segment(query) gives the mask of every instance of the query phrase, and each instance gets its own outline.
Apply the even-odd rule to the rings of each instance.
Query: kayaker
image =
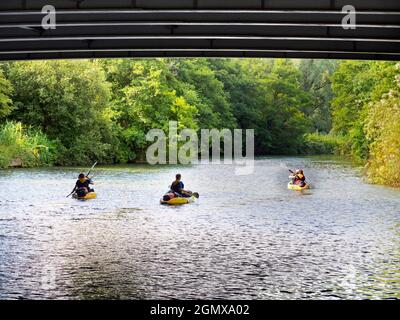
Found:
[[[171,192],[167,193],[167,194],[163,196],[163,201],[167,202],[176,197],[175,193],[174,192]]]
[[[185,197],[190,197],[192,196],[192,192],[184,190],[184,184],[181,179],[182,179],[181,173],[176,175],[176,179],[171,185],[171,191],[178,195],[178,196]]]
[[[304,171],[300,169],[298,169],[294,174],[289,177],[292,181],[294,185],[298,185],[302,187],[304,187],[306,184],[305,179],[306,181],[306,178],[304,174]]]
[[[90,184],[91,186],[93,183],[93,181],[88,177],[84,175],[86,174],[81,173],[79,176],[72,193],[76,193],[78,196],[83,198],[84,197],[89,193],[94,192],[94,189],[90,188]]]

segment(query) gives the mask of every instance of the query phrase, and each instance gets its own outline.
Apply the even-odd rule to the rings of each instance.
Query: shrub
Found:
[[[21,159],[23,167],[34,167],[52,165],[55,160],[57,149],[56,143],[50,140],[40,131],[30,128],[24,128],[20,122],[5,122],[0,128],[0,168],[5,168],[9,167],[12,161],[16,159]]]
[[[311,133],[305,134],[304,138],[305,142],[305,147],[304,149],[306,154],[314,155],[317,154],[331,154],[338,153],[344,143],[344,137],[336,136],[332,134],[321,134],[317,132],[315,133]]]
[[[369,178],[372,183],[385,184],[397,187],[400,187],[400,93],[397,91],[393,91],[382,98],[382,100],[372,106],[367,119],[366,130],[367,136],[370,142],[370,158],[367,165]]]

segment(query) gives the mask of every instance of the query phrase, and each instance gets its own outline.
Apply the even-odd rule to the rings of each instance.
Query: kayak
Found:
[[[303,187],[302,187],[298,185],[293,184],[292,182],[289,182],[288,187],[289,190],[297,191],[301,191],[310,189],[311,188],[309,184],[307,184]]]
[[[78,197],[78,195],[76,194],[73,195],[73,198],[79,200],[89,200],[96,199],[97,197],[97,193],[93,192],[88,193],[85,197]]]
[[[162,198],[160,201],[160,203],[164,205],[173,205],[171,206],[183,205],[195,202],[197,198],[194,196],[188,198],[178,197],[174,198],[168,201],[164,201]]]

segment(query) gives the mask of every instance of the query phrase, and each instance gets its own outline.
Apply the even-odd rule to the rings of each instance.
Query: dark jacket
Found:
[[[184,189],[184,185],[182,181],[174,181],[171,185],[171,190],[177,193],[181,193]]]
[[[90,186],[92,183],[93,182],[89,179],[86,179],[85,182],[81,182],[80,180],[77,180],[75,187],[76,190],[84,188],[88,188],[86,189],[90,190]]]

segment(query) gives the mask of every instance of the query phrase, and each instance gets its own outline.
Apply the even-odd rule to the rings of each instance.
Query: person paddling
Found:
[[[197,192],[193,192],[185,190],[184,189],[184,183],[182,182],[182,178],[181,174],[177,174],[176,177],[175,181],[171,183],[170,190],[167,194],[165,194],[161,200],[162,205],[163,204],[186,204],[192,202],[194,198],[198,199],[200,196]],[[188,201],[182,203],[179,199],[183,200],[181,199],[186,197]],[[178,202],[172,203],[170,202],[173,201],[178,199]],[[190,197],[192,200],[191,202],[189,199]]]
[[[177,174],[176,177],[175,181],[173,181],[170,188],[171,188],[171,191],[179,196],[185,196],[186,193],[184,189],[184,183],[182,182],[182,178],[181,174]]]
[[[297,169],[295,173],[291,173],[293,174],[288,178],[292,179],[292,183],[295,185],[299,185],[301,187],[305,187],[306,185],[306,178],[304,174],[304,171],[300,169]]]
[[[94,189],[90,188],[91,187],[89,186],[94,184],[92,180],[87,176],[84,175],[86,174],[81,173],[78,178],[78,179],[72,192],[70,193],[72,194],[76,193],[79,198],[83,198],[89,193],[94,192]]]
[[[170,186],[172,192],[181,197],[190,197],[194,194],[190,191],[184,190],[184,183],[182,182],[182,178],[181,174],[177,174],[176,177],[176,179],[173,183],[172,181],[171,188]]]

